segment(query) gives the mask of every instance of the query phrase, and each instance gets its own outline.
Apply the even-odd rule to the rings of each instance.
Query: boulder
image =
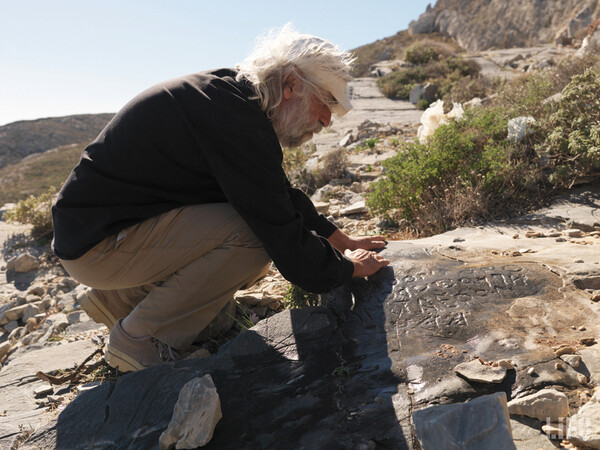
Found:
[[[434,406],[417,411],[412,415],[417,437],[423,449],[451,449],[458,448],[487,449],[491,450],[500,449],[516,449],[513,442],[507,408],[506,395],[503,391],[494,394],[478,397],[465,403]]]

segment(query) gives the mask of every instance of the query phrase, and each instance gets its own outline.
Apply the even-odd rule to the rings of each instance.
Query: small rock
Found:
[[[22,320],[23,322],[27,322],[28,320],[29,319],[40,313],[40,310],[38,306],[34,304],[28,304],[25,309],[23,313]]]
[[[314,204],[316,210],[320,213],[326,215],[328,212],[330,204],[327,202],[320,202],[316,201],[312,203]]]
[[[4,317],[9,321],[17,320],[21,319],[25,310],[29,305],[25,304],[22,305],[13,307],[5,312]]]
[[[561,237],[557,238],[554,240],[557,242],[566,242],[566,239]]]
[[[578,368],[581,362],[581,357],[578,355],[561,355],[560,358],[572,367],[574,368]]]
[[[527,369],[527,374],[531,376],[535,374],[535,367],[531,367]]]
[[[91,390],[101,385],[101,382],[97,381],[98,382],[87,383],[89,384],[80,385],[76,387],[76,394],[79,395],[84,392]]]
[[[581,230],[577,229],[567,229],[562,232],[563,234],[564,235],[568,237],[581,237],[583,236],[583,232]]]
[[[460,237],[457,237],[453,239],[453,241],[454,243],[463,242],[465,241],[465,239]]]
[[[508,404],[508,409],[511,414],[520,415],[535,418],[544,422],[548,419],[556,421],[567,416],[569,409],[568,399],[565,394],[553,389],[544,389],[534,394],[512,400]]]
[[[11,348],[11,346],[10,342],[7,341],[0,344],[0,359],[6,355],[7,355]]]
[[[600,293],[598,294],[593,294],[590,298],[590,300],[596,302],[600,301]]]
[[[552,439],[562,439],[566,437],[566,425],[563,423],[549,423],[542,425],[542,431],[548,436]]]
[[[503,360],[499,360],[497,363],[499,367],[503,367],[509,370],[515,369],[514,368],[514,366],[512,362],[508,360],[504,359]]]
[[[12,271],[16,272],[21,273],[29,272],[35,270],[39,267],[39,261],[32,255],[28,253],[23,253],[7,262],[7,271]]]
[[[27,294],[25,300],[26,303],[34,303],[38,302],[42,300],[41,296],[32,294]]]
[[[580,331],[585,331],[586,329],[586,327],[585,326],[581,326],[577,328],[579,332]]]
[[[514,239],[518,239],[519,238],[519,234],[515,234],[511,237]]]
[[[32,317],[28,318],[26,323],[25,326],[27,330],[28,333],[30,333],[36,329],[38,321],[34,318],[36,317]]]
[[[25,335],[27,330],[24,326],[23,326],[15,328],[10,334],[9,333],[8,340],[12,342],[17,340],[21,338]]]
[[[558,357],[562,356],[560,355],[571,354],[575,354],[576,352],[576,348],[571,346],[563,346],[555,350],[555,355]]]
[[[483,364],[477,359],[471,361],[462,363],[456,366],[453,370],[457,373],[470,381],[484,383],[499,383],[503,381],[506,376],[506,367],[494,367]]]
[[[39,396],[44,396],[53,393],[53,387],[50,385],[46,385],[39,387],[34,390],[34,394],[36,397]]]
[[[219,397],[211,377],[208,373],[201,378],[195,378],[185,384],[181,390],[170,422],[166,430],[160,435],[159,442],[160,449],[168,449],[174,446],[178,449],[189,449],[204,446],[212,439],[214,428],[222,416]]]
[[[525,236],[528,238],[535,238],[544,237],[544,234],[540,232],[537,232],[530,230],[526,232]]]
[[[580,259],[576,259],[572,262],[577,263],[584,263],[584,260]]]
[[[67,315],[67,320],[70,325],[77,323],[83,320],[88,317],[86,313],[83,311],[75,311],[68,314]]]
[[[41,297],[45,294],[45,289],[44,287],[40,285],[35,285],[37,286],[33,286],[27,291],[27,295],[35,295]]]
[[[11,332],[15,329],[19,327],[19,324],[17,320],[12,320],[14,321],[9,322],[4,325],[4,329],[8,332],[10,333]]]
[[[596,341],[594,337],[585,337],[580,339],[579,340],[580,344],[588,346],[594,345]]]
[[[363,200],[355,203],[347,207],[340,210],[340,214],[343,215],[349,215],[363,213],[367,211],[366,204],[367,203]]]
[[[584,374],[578,373],[577,375],[577,379],[580,384],[585,385],[588,383],[588,379],[587,378]]]
[[[564,368],[563,364],[557,362],[556,364],[555,362],[555,369],[558,370],[564,370]]]

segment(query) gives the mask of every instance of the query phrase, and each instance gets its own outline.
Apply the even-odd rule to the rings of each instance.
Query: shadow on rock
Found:
[[[163,365],[126,375],[113,383],[106,383],[79,396],[53,421],[35,433],[22,448],[157,448],[159,436],[169,423],[180,389],[191,379],[210,373],[219,394],[223,417],[216,427],[212,441],[203,448],[212,449],[265,448],[329,449],[358,448],[410,448],[410,401],[404,387],[401,371],[392,367],[385,328],[384,300],[391,291],[395,275],[390,267],[369,280],[353,283],[333,293],[330,307],[311,307],[285,311],[261,322],[222,347],[218,354],[204,360],[189,360]]]

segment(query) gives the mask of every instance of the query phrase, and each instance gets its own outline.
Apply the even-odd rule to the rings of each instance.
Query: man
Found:
[[[311,292],[326,292],[354,277],[369,276],[390,262],[370,250],[386,246],[382,237],[350,238],[316,212],[310,200],[300,191],[291,187],[283,171],[281,146],[298,146],[330,123],[332,111],[340,117],[352,108],[346,94],[351,58],[323,39],[297,33],[288,26],[262,40],[245,62],[236,68],[194,74],[162,83],[140,94],[123,108],[87,148],[61,190],[53,207],[55,230],[54,249],[68,273],[90,288],[79,299],[81,306],[94,320],[105,323],[111,330],[106,351],[107,363],[124,371],[133,371],[178,358],[240,288],[250,285],[264,275],[272,260],[285,278]]]

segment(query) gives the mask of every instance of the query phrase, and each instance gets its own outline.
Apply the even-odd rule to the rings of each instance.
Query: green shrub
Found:
[[[384,95],[389,98],[403,99],[405,100],[409,98],[410,92],[415,85],[424,81],[428,78],[428,74],[423,67],[413,67],[411,68],[403,69],[391,73],[382,77],[377,80],[377,85]]]
[[[492,205],[513,206],[524,202],[523,192],[529,189],[538,172],[535,166],[517,146],[506,141],[507,118],[500,109],[482,109],[466,111],[464,118],[439,127],[424,145],[416,141],[406,144],[396,156],[383,162],[386,176],[372,185],[367,197],[367,204],[371,210],[388,218],[397,221],[404,219],[416,229],[427,233],[444,231],[467,220],[488,215]]]
[[[50,188],[47,192],[38,196],[31,196],[18,202],[14,208],[6,212],[5,217],[7,222],[26,224],[32,225],[31,235],[36,239],[51,239],[53,232],[53,225],[51,212],[51,208],[55,193],[55,188]]]
[[[418,43],[411,46],[406,50],[404,59],[408,62],[416,65],[425,64],[433,60],[438,60],[440,56],[433,47],[425,44]]]
[[[549,132],[544,142],[537,146],[538,152],[548,154],[552,159],[552,163],[555,168],[551,176],[551,182],[556,185],[565,186],[572,182],[576,177],[600,170],[600,99],[597,94],[600,90],[600,71],[597,67],[588,69],[583,74],[574,76],[571,82],[563,89],[561,97],[549,118],[547,127]]]
[[[311,293],[295,285],[291,285],[288,289],[284,297],[284,300],[288,308],[292,309],[301,308],[307,306],[318,306],[320,303],[320,298],[319,294]]]

